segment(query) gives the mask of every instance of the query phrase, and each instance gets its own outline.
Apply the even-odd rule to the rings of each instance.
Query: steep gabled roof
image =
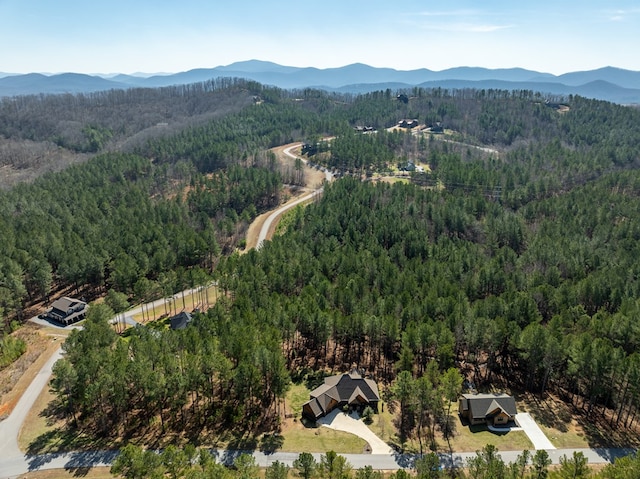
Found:
[[[325,413],[318,402],[315,398],[305,403],[304,403],[303,407],[308,406],[311,410],[315,418],[316,417],[317,418],[321,416]]]
[[[489,416],[493,416],[498,414],[501,412],[503,412],[511,416],[507,410],[499,403],[494,399],[491,403],[487,409],[485,413],[485,417]]]
[[[360,388],[361,387],[356,387],[353,392],[349,398],[347,402],[351,404],[355,402],[359,402],[364,401],[368,403],[367,398]]]
[[[469,417],[475,419],[480,419],[495,415],[502,411],[513,418],[517,413],[514,397],[504,394],[465,394],[462,396],[463,400],[463,407],[468,408],[469,412]]]
[[[360,388],[364,398],[368,401],[380,401],[377,385],[372,379],[364,378],[359,374],[354,372],[333,376],[325,378],[325,383],[311,392],[311,397],[316,397],[324,392],[324,388],[328,386],[337,388],[338,398],[339,401],[347,401],[356,388]]]

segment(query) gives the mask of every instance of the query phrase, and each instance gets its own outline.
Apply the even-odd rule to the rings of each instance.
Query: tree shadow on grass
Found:
[[[630,447],[637,448],[640,444],[640,437],[637,430],[616,426],[612,426],[607,418],[595,413],[590,418],[585,414],[576,419],[582,429],[590,447],[595,448],[625,448]]]
[[[93,468],[89,467],[80,467],[74,468],[70,467],[65,469],[72,473],[74,477],[86,477],[91,470]]]
[[[230,440],[228,444],[228,449],[239,450],[245,450],[252,451],[257,449],[258,443],[257,439],[253,436],[247,436],[237,436]]]
[[[280,434],[275,433],[273,434],[264,434],[260,441],[259,450],[266,454],[271,454],[282,447],[284,443],[284,437]]]
[[[546,427],[555,429],[562,433],[568,432],[567,424],[571,422],[573,416],[569,405],[556,398],[549,396],[545,399],[540,399],[537,395],[525,393],[523,394],[517,393],[513,393],[517,403],[519,404],[523,403],[527,405],[527,410],[538,423]]]
[[[70,451],[103,450],[112,449],[116,443],[111,439],[93,437],[82,432],[71,429],[61,427],[47,431],[34,439],[27,447],[27,455],[32,456],[38,456],[64,453]]]

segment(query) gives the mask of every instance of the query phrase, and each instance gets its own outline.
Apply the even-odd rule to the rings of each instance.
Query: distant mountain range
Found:
[[[438,71],[423,69],[404,71],[387,68],[378,68],[358,63],[338,68],[319,69],[310,67],[304,68],[284,66],[270,62],[251,60],[208,69],[196,69],[178,73],[146,76],[139,74],[91,75],[71,73],[48,75],[34,73],[23,75],[0,73],[0,96],[10,96],[46,93],[83,93],[114,89],[123,89],[135,87],[159,87],[200,82],[219,77],[235,77],[244,78],[285,89],[316,88],[332,91],[359,93],[389,88],[394,90],[415,87],[457,89],[464,88],[518,90],[532,90],[547,94],[560,95],[575,94],[586,97],[600,99],[622,104],[640,104],[640,72],[609,67],[588,71],[567,73],[559,76],[519,68],[505,69],[490,69],[475,67],[461,67]]]

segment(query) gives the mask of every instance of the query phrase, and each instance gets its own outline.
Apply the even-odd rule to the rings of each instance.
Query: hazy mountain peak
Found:
[[[225,66],[218,66],[213,70],[222,71],[245,72],[247,73],[268,72],[278,72],[285,73],[297,70],[299,68],[280,65],[272,62],[252,59],[251,60],[235,62]]]
[[[200,68],[173,74],[157,74],[148,77],[118,74],[109,78],[104,77],[70,73],[47,76],[40,74],[19,75],[0,77],[0,96],[67,92],[74,93],[133,87],[156,87],[203,82],[219,77],[240,77],[286,89],[305,88],[309,87],[348,92],[362,92],[388,88],[399,89],[417,86],[449,88],[480,88],[527,89],[557,95],[576,94],[621,103],[640,103],[640,73],[608,66],[596,70],[568,73],[559,76],[518,68],[489,69],[480,67],[463,66],[435,72],[426,68],[405,71],[388,68],[380,68],[357,62],[346,66],[321,69],[313,67],[294,67],[253,59],[214,68]]]

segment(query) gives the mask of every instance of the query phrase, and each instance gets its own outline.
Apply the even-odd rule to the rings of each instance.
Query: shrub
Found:
[[[361,416],[364,423],[370,425],[373,421],[374,410],[370,407],[372,406],[367,406],[363,411]]]
[[[23,354],[24,354],[27,348],[26,342],[21,339],[9,336],[0,339],[0,369],[9,365],[19,358]]]

